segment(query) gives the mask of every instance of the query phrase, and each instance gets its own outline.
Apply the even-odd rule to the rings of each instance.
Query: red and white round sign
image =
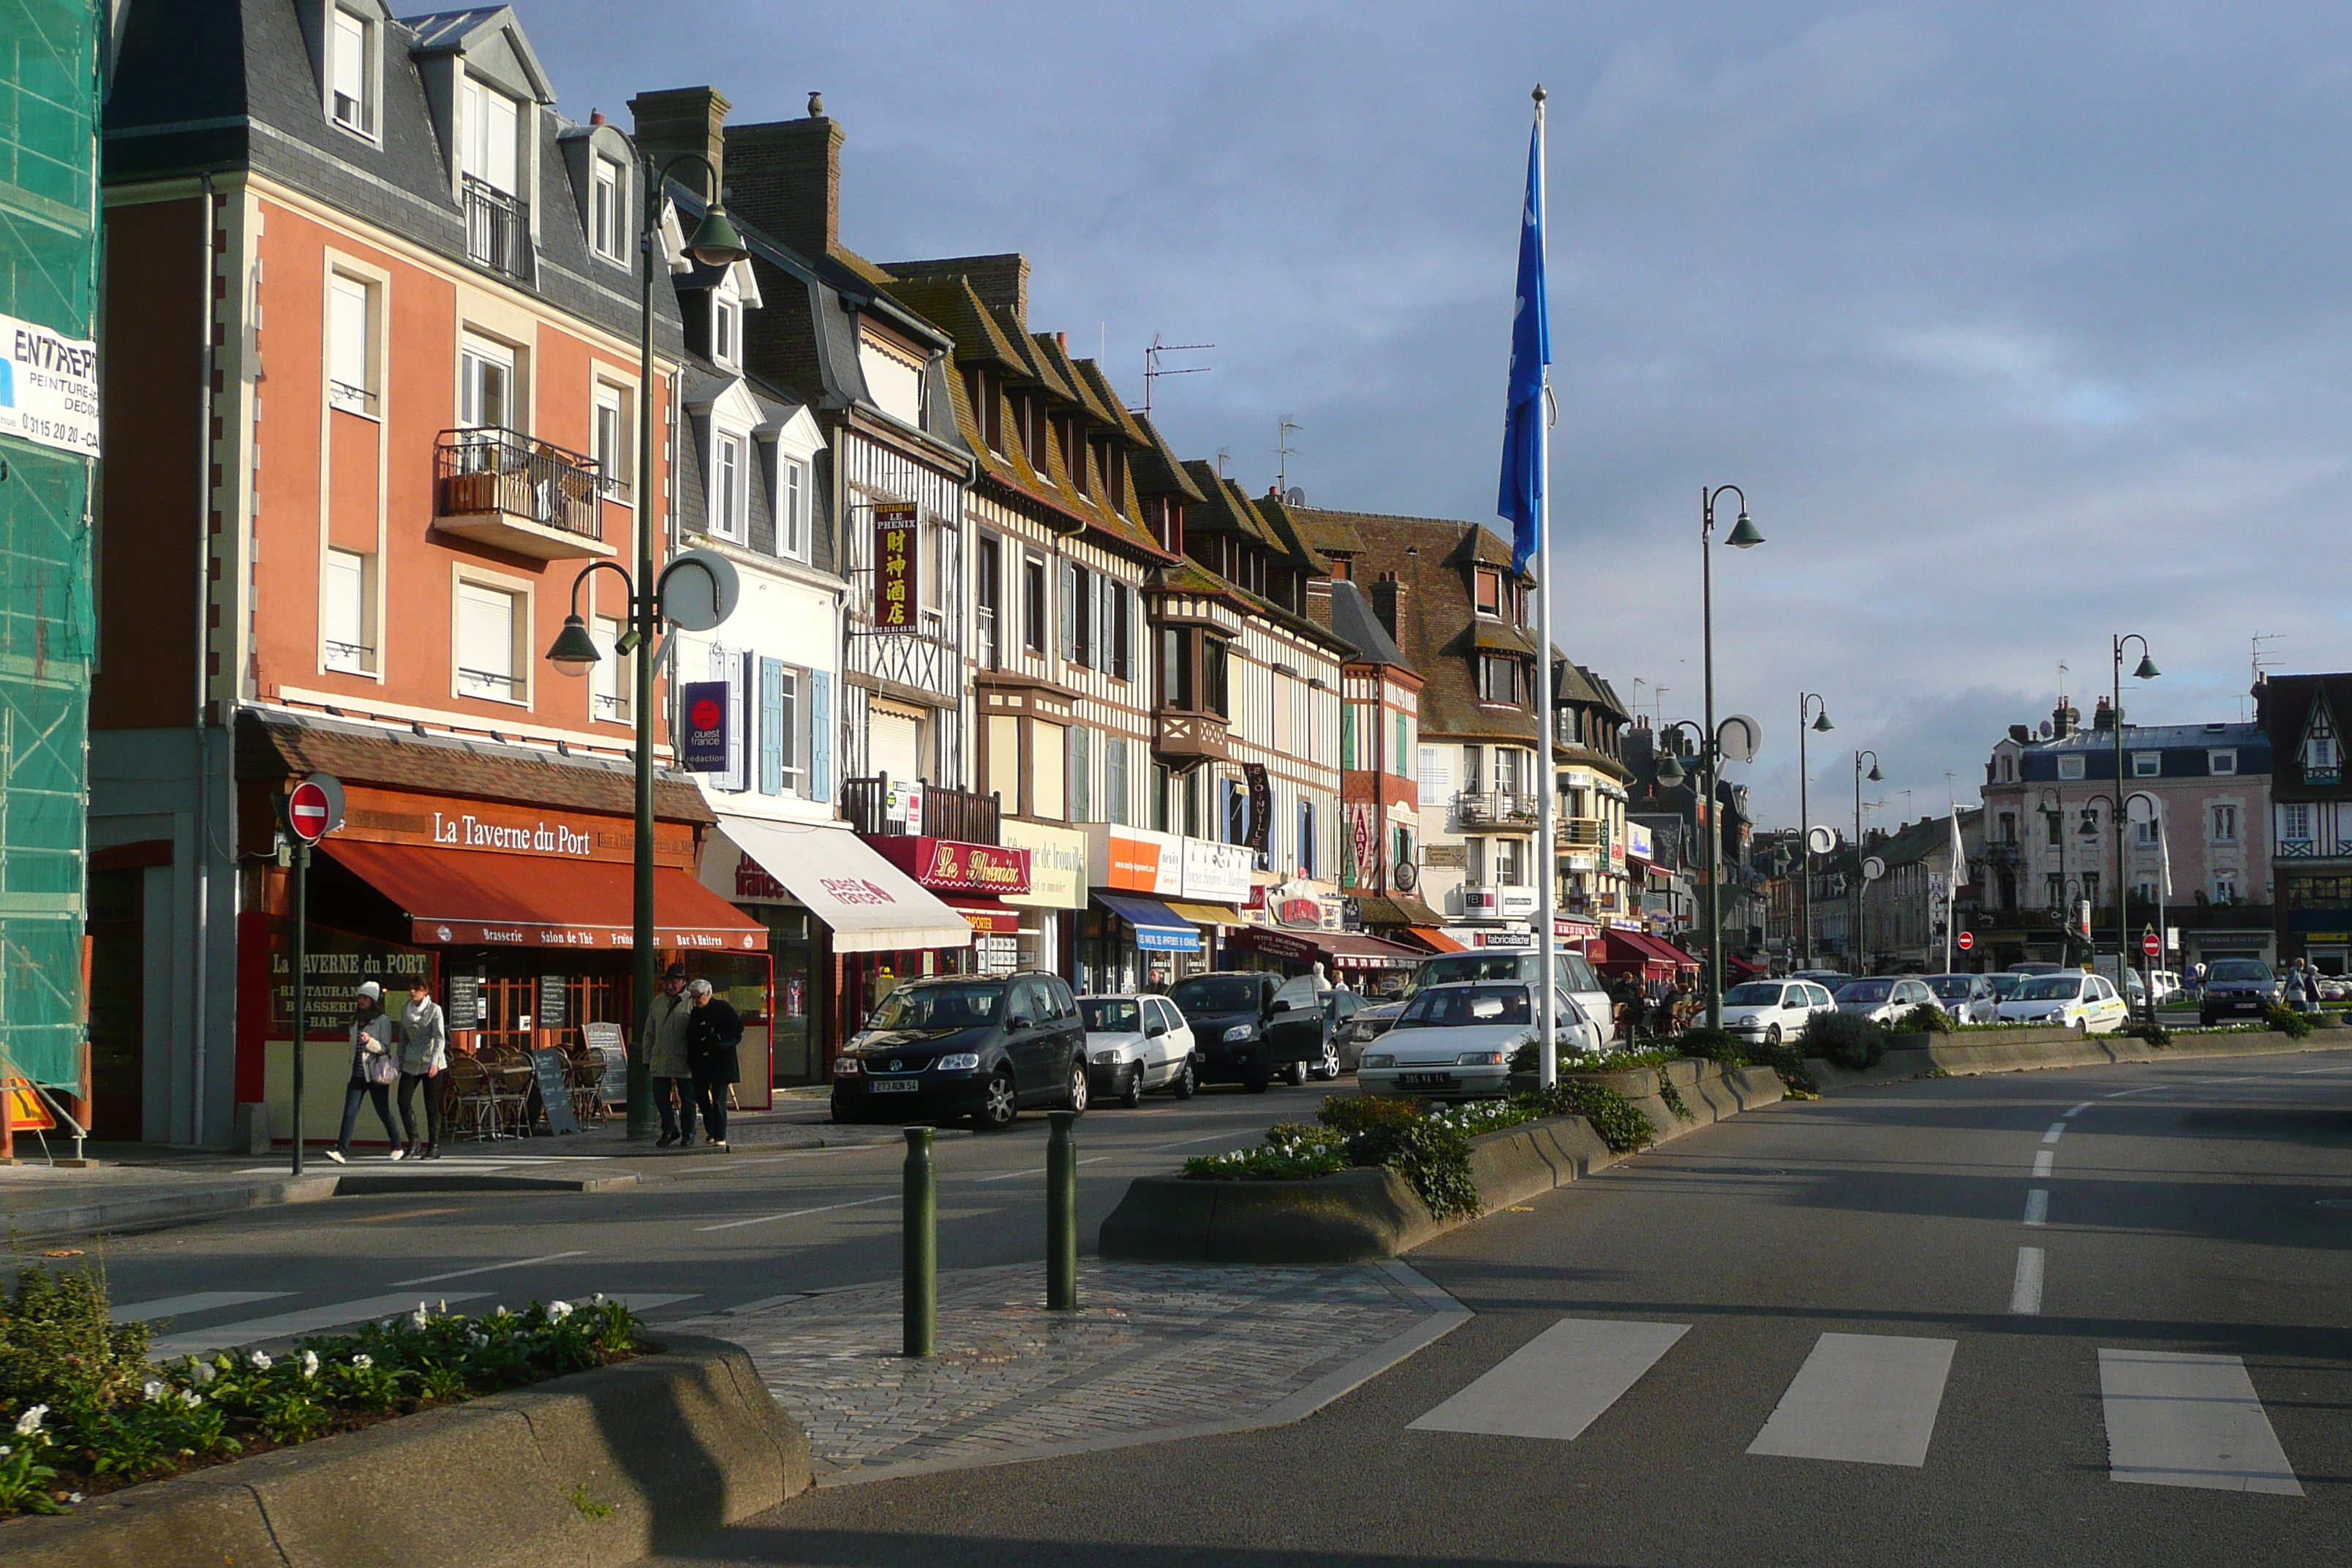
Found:
[[[2161,950],[2160,940],[2158,934],[2151,931],[2144,935],[2142,944],[2143,952],[2146,956],[2152,958],[2158,956]]]
[[[1955,940],[1957,947],[1962,952],[1971,951],[1976,943],[1972,932],[1962,931],[1958,933]]]
[[[307,842],[315,843],[332,827],[332,807],[327,792],[318,784],[306,780],[294,787],[289,798],[288,814],[292,829]]]

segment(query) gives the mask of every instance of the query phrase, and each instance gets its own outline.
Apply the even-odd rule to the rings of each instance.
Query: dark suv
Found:
[[[2258,959],[2227,958],[2211,961],[2200,999],[2200,1024],[2209,1027],[2228,1017],[2263,1017],[2268,1007],[2279,1001],[2280,986],[2268,965]]]
[[[1303,1038],[1268,1039],[1268,1026],[1275,1018],[1273,1000],[1283,981],[1269,973],[1227,972],[1197,974],[1177,983],[1168,993],[1192,1029],[1202,1081],[1240,1083],[1253,1090],[1265,1090],[1278,1071],[1286,1077],[1292,1062],[1307,1063],[1315,1058],[1320,1043]]]
[[[1023,1107],[1066,1107],[1083,1113],[1088,1101],[1084,1023],[1069,987],[1056,975],[1016,973],[1000,976],[943,976],[905,983],[883,999],[833,1066],[832,1116],[837,1122],[924,1122],[969,1118],[980,1131],[1009,1128]]]

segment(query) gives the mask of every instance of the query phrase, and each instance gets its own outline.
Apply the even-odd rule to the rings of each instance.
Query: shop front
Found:
[[[1089,824],[1085,833],[1092,897],[1079,942],[1078,969],[1083,989],[1097,994],[1129,989],[1163,990],[1188,975],[1218,966],[1223,940],[1247,925],[1240,906],[1252,896],[1251,853],[1247,847],[1116,825]],[[1118,905],[1131,904],[1140,921]]]
[[[981,966],[982,942],[1013,942],[998,922],[1018,925],[1008,910],[985,898],[969,913],[950,907],[843,825],[795,823],[722,814],[703,866],[703,880],[733,889],[738,903],[748,902],[772,936],[786,931],[798,939],[777,947],[778,1083],[822,1082],[841,1044],[878,1001],[903,980]]]
[[[1029,863],[1029,891],[1003,896],[1003,902],[1018,912],[1019,967],[1055,973],[1077,984],[1080,974],[1077,952],[1088,900],[1088,840],[1083,833],[1004,816],[998,825],[1001,844],[1027,853]]]

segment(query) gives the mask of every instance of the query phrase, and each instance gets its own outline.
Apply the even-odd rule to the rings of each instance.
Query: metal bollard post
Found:
[[[929,1358],[936,1353],[937,1324],[936,1177],[931,1151],[934,1132],[928,1126],[903,1129],[908,1148],[904,1164],[902,1213],[903,1304],[903,1356]]]
[[[1076,1310],[1077,1307],[1076,1272],[1077,1232],[1076,1207],[1076,1162],[1074,1136],[1076,1111],[1057,1110],[1049,1113],[1047,1211],[1048,1304],[1049,1310]]]

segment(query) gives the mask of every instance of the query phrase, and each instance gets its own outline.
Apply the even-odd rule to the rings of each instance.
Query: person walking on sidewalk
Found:
[[[729,1089],[740,1079],[739,1046],[745,1029],[740,1017],[730,1003],[716,996],[709,980],[698,978],[688,988],[691,1005],[688,1048],[696,1101],[699,1106],[706,1135],[714,1149],[728,1150],[726,1121]]]
[[[404,1157],[402,1140],[394,1121],[389,1086],[399,1074],[393,1022],[382,1007],[382,988],[375,981],[365,981],[357,988],[358,1011],[352,1026],[352,1063],[337,1145],[326,1152],[330,1161],[345,1164],[363,1100],[372,1100],[391,1146],[391,1159],[397,1161]]]
[[[397,1106],[406,1136],[406,1152],[414,1158],[436,1159],[443,1109],[439,1075],[447,1068],[446,1015],[432,996],[430,979],[421,977],[413,984],[400,1021],[398,1055],[400,1080]],[[414,1100],[420,1087],[424,1089],[425,1107],[422,1140]]]
[[[688,1028],[691,1005],[685,994],[687,974],[683,963],[672,963],[663,975],[662,993],[653,1001],[648,1020],[647,1065],[663,1131],[656,1147],[692,1144],[695,1112],[688,1049]]]

